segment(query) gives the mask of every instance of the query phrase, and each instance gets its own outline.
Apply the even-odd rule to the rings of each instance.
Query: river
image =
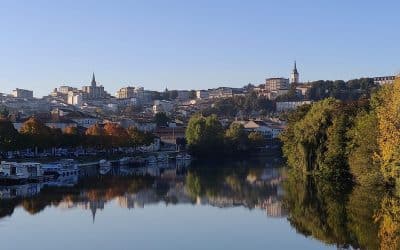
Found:
[[[381,243],[378,236],[382,226],[374,220],[382,207],[382,197],[378,198],[370,190],[350,189],[343,187],[332,187],[326,184],[308,180],[303,182],[290,175],[280,159],[268,158],[249,161],[240,161],[220,163],[195,163],[188,167],[179,167],[135,169],[127,167],[116,167],[102,176],[95,167],[84,169],[79,175],[45,184],[31,184],[0,188],[0,242],[2,249],[130,249],[313,249],[329,249],[355,247],[377,249]]]

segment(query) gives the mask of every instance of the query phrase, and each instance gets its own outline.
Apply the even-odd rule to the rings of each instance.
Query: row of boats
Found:
[[[35,182],[43,181],[47,178],[63,176],[62,177],[73,175],[77,175],[79,172],[79,168],[77,163],[72,159],[63,159],[58,162],[54,163],[49,163],[45,164],[34,162],[22,162],[22,163],[2,161],[0,165],[0,182],[4,184],[16,184],[23,183],[28,181]]]
[[[40,182],[54,178],[78,175],[80,167],[76,161],[72,159],[63,159],[57,162],[53,163],[21,162],[23,163],[2,161],[0,165],[0,184],[19,184],[29,182]],[[155,166],[169,164],[169,161],[173,159],[178,163],[192,160],[189,154],[179,154],[175,156],[170,156],[166,154],[160,154],[156,156],[152,155],[145,158],[143,157],[124,157],[117,161],[113,161],[101,160],[97,163],[100,167],[100,172],[108,172],[108,169],[112,167],[112,165],[129,166]]]
[[[144,158],[139,156],[133,157],[124,157],[122,158],[118,161],[111,162],[104,159],[99,161],[100,168],[101,167],[105,167],[113,165],[113,164],[120,165],[141,166],[146,165],[146,166],[150,165],[154,165],[167,163],[173,160],[178,161],[176,162],[186,161],[190,161],[192,157],[188,154],[178,154],[175,156],[171,156],[167,154],[158,154],[157,156],[153,155]]]

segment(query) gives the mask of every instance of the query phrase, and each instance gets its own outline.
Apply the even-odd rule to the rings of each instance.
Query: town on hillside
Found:
[[[16,130],[20,131],[24,124],[33,117],[38,121],[50,128],[63,131],[73,129],[83,134],[94,126],[103,127],[107,124],[115,124],[126,129],[133,127],[144,133],[150,133],[161,140],[162,145],[178,145],[184,138],[189,119],[196,114],[200,114],[204,116],[215,115],[225,128],[234,123],[242,125],[247,132],[257,132],[270,141],[276,139],[285,127],[285,114],[289,111],[301,106],[329,97],[333,97],[341,100],[354,100],[369,96],[372,90],[378,86],[392,83],[396,76],[389,76],[369,78],[361,78],[347,81],[337,80],[333,81],[323,80],[308,82],[301,82],[300,74],[295,61],[289,77],[276,77],[266,78],[264,83],[254,84],[250,83],[241,88],[223,87],[195,90],[172,90],[166,89],[162,92],[144,89],[140,86],[128,86],[121,88],[113,95],[107,92],[103,85],[99,84],[94,73],[89,84],[79,89],[66,84],[56,88],[48,95],[41,98],[35,98],[32,90],[28,90],[17,88],[10,94],[0,94],[0,115],[4,118],[11,121]]]

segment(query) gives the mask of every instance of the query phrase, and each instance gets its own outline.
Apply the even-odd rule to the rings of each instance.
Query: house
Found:
[[[285,126],[282,124],[274,122],[257,120],[252,120],[247,122],[243,125],[246,131],[251,132],[258,132],[262,134],[266,139],[274,139],[278,138],[279,134],[285,129]]]
[[[243,125],[246,131],[251,132],[257,132],[261,133],[264,137],[268,139],[272,139],[273,137],[272,129],[270,128],[266,122],[258,120],[251,120],[253,121],[249,121]]]

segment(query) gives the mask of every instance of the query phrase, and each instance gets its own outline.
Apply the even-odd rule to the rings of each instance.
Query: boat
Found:
[[[102,167],[111,167],[111,163],[108,161],[104,159],[103,159],[99,161],[99,166]]]
[[[181,154],[177,154],[176,157],[176,161],[180,161],[183,160],[184,156]]]
[[[0,165],[0,179],[2,183],[7,184],[20,184],[26,182],[28,179],[28,173],[19,163],[13,162],[8,162],[2,161]]]
[[[157,156],[157,162],[159,162],[163,163],[168,162],[168,156],[163,154],[161,154]]]
[[[111,166],[100,166],[99,171],[100,174],[103,175],[104,175],[110,172],[111,168]]]
[[[42,166],[42,164],[33,162],[27,162],[23,163],[11,162],[2,161],[0,165],[0,182],[7,184],[19,184],[24,183],[28,181],[37,181],[42,180],[44,173]]]
[[[129,165],[132,161],[133,163],[133,158],[131,157],[124,157],[120,159],[119,162],[120,165]]]
[[[149,165],[153,165],[157,163],[157,160],[155,156],[150,156],[146,158],[146,163]]]
[[[45,176],[46,175],[52,175],[57,177],[59,176],[63,176],[78,175],[79,173],[79,168],[77,163],[72,159],[63,159],[58,162],[46,164],[43,164],[43,168]]]

